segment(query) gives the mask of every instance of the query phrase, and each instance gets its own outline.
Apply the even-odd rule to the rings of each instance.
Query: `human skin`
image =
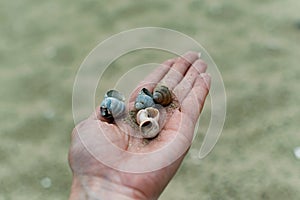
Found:
[[[195,127],[203,106],[210,87],[210,75],[205,73],[207,66],[204,61],[199,58],[199,53],[193,52],[187,52],[183,56],[171,59],[166,61],[143,80],[137,87],[131,95],[129,102],[130,109],[139,90],[144,87],[152,91],[157,83],[162,83],[168,87],[174,94],[180,106],[176,108],[165,124],[159,135],[159,139],[155,138],[145,144],[144,139],[134,137],[129,134],[125,133],[115,124],[107,123],[101,118],[98,106],[95,112],[87,119],[77,125],[73,130],[69,155],[69,163],[73,173],[73,178],[70,196],[69,200],[102,199],[137,199],[141,200],[146,199],[157,199],[163,191],[178,169],[192,142]],[[164,162],[169,151],[170,155],[175,152],[167,146],[171,142],[175,142],[178,149],[178,154],[175,160],[162,168],[140,173],[126,172],[107,166],[89,152],[88,148],[93,148],[95,138],[93,134],[103,134],[114,144],[124,151],[135,153],[150,153],[160,149],[166,146],[167,154],[157,154],[156,162]],[[123,156],[115,165],[121,166],[131,161],[130,157]],[[87,142],[83,145],[80,135],[85,133],[84,137]]]

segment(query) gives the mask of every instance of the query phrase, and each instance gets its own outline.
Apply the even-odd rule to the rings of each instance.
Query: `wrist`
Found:
[[[73,178],[70,196],[69,200],[96,200],[117,199],[124,200],[147,199],[143,193],[133,188],[128,187],[115,182],[106,178],[94,177],[87,176],[83,175],[75,176]]]

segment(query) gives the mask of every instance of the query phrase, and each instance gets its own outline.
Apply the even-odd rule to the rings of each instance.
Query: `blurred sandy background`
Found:
[[[73,82],[78,68],[85,57],[99,42],[118,32],[133,28],[147,26],[158,26],[178,30],[192,37],[202,44],[211,55],[222,73],[226,89],[228,101],[226,124],[218,144],[210,155],[203,162],[196,159],[210,113],[206,109],[203,116],[204,126],[200,127],[198,136],[182,166],[161,197],[162,200],[185,199],[223,200],[236,199],[249,199],[253,200],[272,199],[300,199],[300,160],[296,158],[293,152],[294,148],[300,145],[300,133],[299,129],[300,75],[299,59],[300,55],[300,0],[294,0],[237,0],[217,1],[205,0],[169,1],[165,0],[153,1],[106,0],[98,1],[75,1],[1,0],[0,5],[0,171],[0,200],[14,200],[67,199],[71,182],[71,175],[67,162],[67,156],[70,132],[74,126],[71,107]],[[151,57],[156,62],[161,62],[170,55],[146,51],[134,55],[141,62]],[[126,60],[114,63],[116,69],[120,68]],[[114,71],[107,71],[107,77],[113,77]]]

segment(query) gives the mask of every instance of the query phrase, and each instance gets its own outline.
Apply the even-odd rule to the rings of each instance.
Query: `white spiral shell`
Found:
[[[143,138],[153,138],[157,136],[160,131],[159,122],[159,110],[155,108],[151,107],[145,109],[141,109],[137,114],[136,118],[138,125],[139,123],[139,128]]]

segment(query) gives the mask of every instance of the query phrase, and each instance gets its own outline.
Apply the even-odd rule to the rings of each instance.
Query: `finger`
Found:
[[[184,99],[181,105],[181,109],[182,113],[186,114],[188,117],[183,119],[184,120],[188,120],[196,124],[197,121],[203,107],[204,103],[209,91],[211,79],[210,75],[206,73],[201,73],[196,80],[194,84],[192,89]]]
[[[155,86],[165,75],[169,70],[176,60],[176,58],[172,58],[174,59],[170,59],[161,64],[142,81],[138,84],[138,85],[130,95],[129,102],[129,104],[133,104],[131,103],[134,102],[137,95],[140,91],[142,88],[146,88],[150,91],[152,91]]]
[[[198,119],[201,112],[210,87],[210,75],[209,75],[205,73],[201,73],[195,81],[193,87],[183,101],[181,106],[181,117],[180,122],[176,122],[178,123],[177,127],[176,127],[179,133],[177,137],[178,146],[183,146],[190,145],[192,141],[194,134],[194,129]]]
[[[175,57],[164,62],[158,67],[142,81],[141,84],[143,84],[143,82],[156,82],[156,83],[160,81],[165,75],[169,70],[174,63],[175,63],[176,59]]]
[[[188,94],[192,88],[196,79],[198,78],[200,74],[205,72],[207,68],[207,64],[202,60],[199,59],[195,61],[179,84],[175,87],[173,91],[179,102],[180,104],[183,100]]]
[[[196,60],[199,58],[199,53],[193,52],[187,52],[182,56],[178,58],[177,59],[166,75],[162,78],[161,83],[161,84],[165,85],[171,90],[173,90],[175,86],[179,83],[184,76],[187,71],[191,65]]]

